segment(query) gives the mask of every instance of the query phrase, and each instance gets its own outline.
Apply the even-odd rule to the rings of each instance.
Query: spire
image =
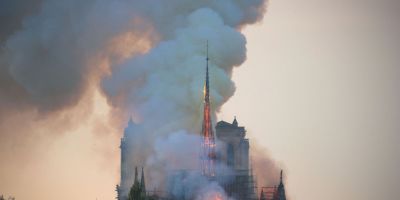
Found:
[[[128,122],[128,127],[131,127],[135,125],[135,124],[132,118],[132,116],[131,114]]]
[[[266,198],[262,187],[260,195],[260,200],[266,200]]]
[[[215,141],[211,117],[211,112],[209,88],[210,84],[209,83],[209,68],[208,63],[209,59],[208,54],[208,40],[207,45],[206,53],[207,51],[206,60],[206,73],[204,89],[204,109],[203,114],[202,135],[203,139],[202,144],[202,158],[201,162],[202,166],[201,167],[203,175],[211,177],[215,175],[215,162],[216,158],[215,147]]]
[[[204,100],[209,103],[209,68],[208,64],[209,60],[208,51],[208,42],[207,40],[206,49],[206,74],[205,89]]]
[[[143,193],[144,191],[145,193],[146,188],[145,190],[145,184],[144,171],[142,166],[141,179],[140,183],[140,187]]]
[[[238,123],[236,119],[236,116],[234,116],[234,119],[232,124],[235,126],[238,126]]]
[[[283,170],[281,170],[280,177],[280,183],[277,190],[278,198],[280,200],[286,200],[285,190],[283,182]]]
[[[137,167],[135,167],[135,171],[134,184],[140,183],[138,181],[138,172]]]

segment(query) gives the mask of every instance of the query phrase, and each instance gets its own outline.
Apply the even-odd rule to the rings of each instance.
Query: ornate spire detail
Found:
[[[207,47],[206,54],[206,75],[205,88],[204,101],[209,103],[209,96],[210,98],[209,93],[209,68],[208,64],[209,60],[208,51],[208,42],[207,40],[207,45],[206,49]]]
[[[237,121],[236,116],[234,116],[234,119],[232,124],[235,126],[238,126],[238,122]]]
[[[203,138],[202,145],[202,157],[201,155],[202,167],[201,165],[203,175],[210,177],[215,176],[215,162],[216,158],[215,147],[215,141],[212,124],[211,115],[210,109],[211,109],[210,103],[209,84],[209,68],[208,63],[209,59],[208,54],[208,40],[207,42],[207,46],[206,67],[206,77],[204,89],[204,108],[203,115],[202,134]]]

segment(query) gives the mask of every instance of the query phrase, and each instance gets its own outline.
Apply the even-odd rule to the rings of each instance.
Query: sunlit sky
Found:
[[[230,121],[235,114],[240,124],[246,126],[249,138],[267,148],[270,154],[285,170],[288,193],[291,199],[301,200],[312,199],[336,200],[341,199],[357,200],[376,199],[395,199],[399,197],[400,173],[400,123],[399,91],[400,81],[400,25],[398,21],[400,17],[400,2],[395,0],[374,1],[370,0],[306,0],[302,1],[284,0],[271,0],[263,23],[246,28],[244,32],[248,40],[248,58],[244,65],[234,71],[234,78],[237,88],[235,95],[223,108],[219,118]]]

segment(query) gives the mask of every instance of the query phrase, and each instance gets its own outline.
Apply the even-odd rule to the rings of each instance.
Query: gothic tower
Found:
[[[239,125],[236,116],[232,123],[224,121],[219,121],[216,126],[216,135],[220,144],[218,142],[220,151],[218,153],[218,160],[223,164],[234,170],[249,170],[249,141],[246,137],[246,132],[245,127]]]

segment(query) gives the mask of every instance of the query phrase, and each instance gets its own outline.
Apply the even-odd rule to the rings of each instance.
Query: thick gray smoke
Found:
[[[189,165],[193,165],[196,155],[190,154],[181,155],[182,148],[190,148],[194,145],[183,147],[177,144],[187,139],[185,144],[190,144],[197,139],[192,135],[200,132],[202,113],[202,92],[205,71],[206,41],[209,42],[211,95],[212,112],[214,121],[221,106],[234,94],[235,88],[231,75],[233,67],[241,65],[246,57],[246,40],[240,30],[243,26],[259,21],[265,12],[267,0],[145,0],[94,0],[78,1],[39,0],[32,2],[32,8],[8,2],[0,2],[0,8],[9,7],[18,17],[10,17],[9,12],[2,12],[8,19],[16,21],[9,26],[4,26],[0,34],[0,120],[4,113],[11,113],[16,110],[39,110],[39,117],[76,106],[87,95],[98,89],[107,97],[109,103],[126,117],[132,115],[136,125],[127,132],[135,136],[135,152],[131,162],[137,165],[144,165],[152,170],[147,176],[152,179],[151,186],[157,187],[158,174],[177,166],[161,165],[174,155],[188,158]],[[192,168],[184,163],[173,163],[180,167]]]
[[[176,169],[192,169],[199,166],[197,162],[199,155],[196,150],[199,146],[189,136],[175,133],[199,134],[202,120],[202,90],[205,78],[206,54],[206,40],[209,44],[211,96],[213,119],[216,120],[216,113],[224,103],[234,94],[235,86],[231,79],[232,68],[243,63],[246,57],[246,40],[239,30],[241,26],[254,22],[261,18],[264,10],[265,1],[222,1],[192,2],[168,1],[168,6],[162,1],[152,7],[143,6],[140,16],[149,21],[156,32],[159,39],[151,49],[145,53],[126,60],[120,65],[114,67],[111,74],[103,82],[103,87],[110,100],[114,105],[124,107],[131,112],[136,123],[126,134],[130,136],[130,140],[133,144],[131,165],[145,166],[148,170],[147,176],[151,187],[158,188],[164,188],[165,176],[170,171]],[[202,181],[188,181],[188,183],[197,183]],[[167,163],[173,163],[174,167]]]
[[[36,13],[42,0],[33,0],[29,1],[19,0],[4,0],[0,2],[0,23],[2,27],[0,30],[0,43],[4,41],[8,36],[12,34],[16,31],[21,28],[22,24],[22,20],[27,16],[31,15],[32,13]]]
[[[146,130],[146,134],[157,136],[170,133],[182,129],[197,132],[201,122],[202,92],[205,76],[205,62],[206,41],[209,40],[210,50],[211,96],[212,104],[216,111],[234,92],[234,85],[230,78],[230,74],[233,66],[241,64],[245,58],[245,39],[241,34],[231,27],[224,25],[223,21],[215,12],[210,9],[203,8],[195,11],[188,17],[184,27],[176,30],[175,39],[161,42],[146,54],[138,56],[115,68],[111,76],[103,82],[107,93],[112,98],[120,99],[122,95],[126,100],[128,108],[133,114],[136,122],[140,123]]]
[[[112,1],[96,0],[79,1],[75,0],[68,1],[45,0],[41,1],[33,1],[28,4],[11,1],[2,1],[0,5],[2,18],[1,44],[2,48],[0,65],[1,73],[0,80],[1,86],[0,90],[2,102],[30,104],[44,111],[61,109],[67,106],[75,105],[86,91],[91,79],[102,75],[109,69],[104,69],[104,61],[107,66],[120,61],[121,57],[134,54],[136,48],[143,49],[142,41],[147,40],[151,42],[168,40],[176,37],[177,30],[186,27],[189,22],[188,17],[201,8],[207,8],[214,13],[221,23],[233,28],[238,28],[245,24],[254,22],[262,17],[265,1],[261,0],[233,1],[192,1],[172,0],[168,1],[158,0],[141,1],[121,0]],[[129,32],[132,37],[124,42],[130,47],[116,49],[114,39]],[[244,58],[242,54],[233,64],[240,64]],[[225,70],[229,71],[230,62],[225,64]],[[213,20],[211,16],[203,20],[207,21]],[[225,46],[226,50],[237,46]]]
[[[3,44],[1,59],[1,69],[4,73],[1,77],[1,93],[6,93],[0,98],[12,98],[24,101],[44,111],[61,109],[66,106],[75,105],[80,99],[87,88],[90,81],[102,71],[102,62],[109,60],[118,53],[109,48],[112,39],[125,32],[132,29],[135,23],[131,20],[135,18],[128,2],[112,1],[108,2],[102,1],[58,1],[48,0],[43,2],[39,13],[23,20],[22,28],[7,38]],[[132,33],[141,33],[145,29],[137,25]],[[18,97],[23,95],[23,99]]]

